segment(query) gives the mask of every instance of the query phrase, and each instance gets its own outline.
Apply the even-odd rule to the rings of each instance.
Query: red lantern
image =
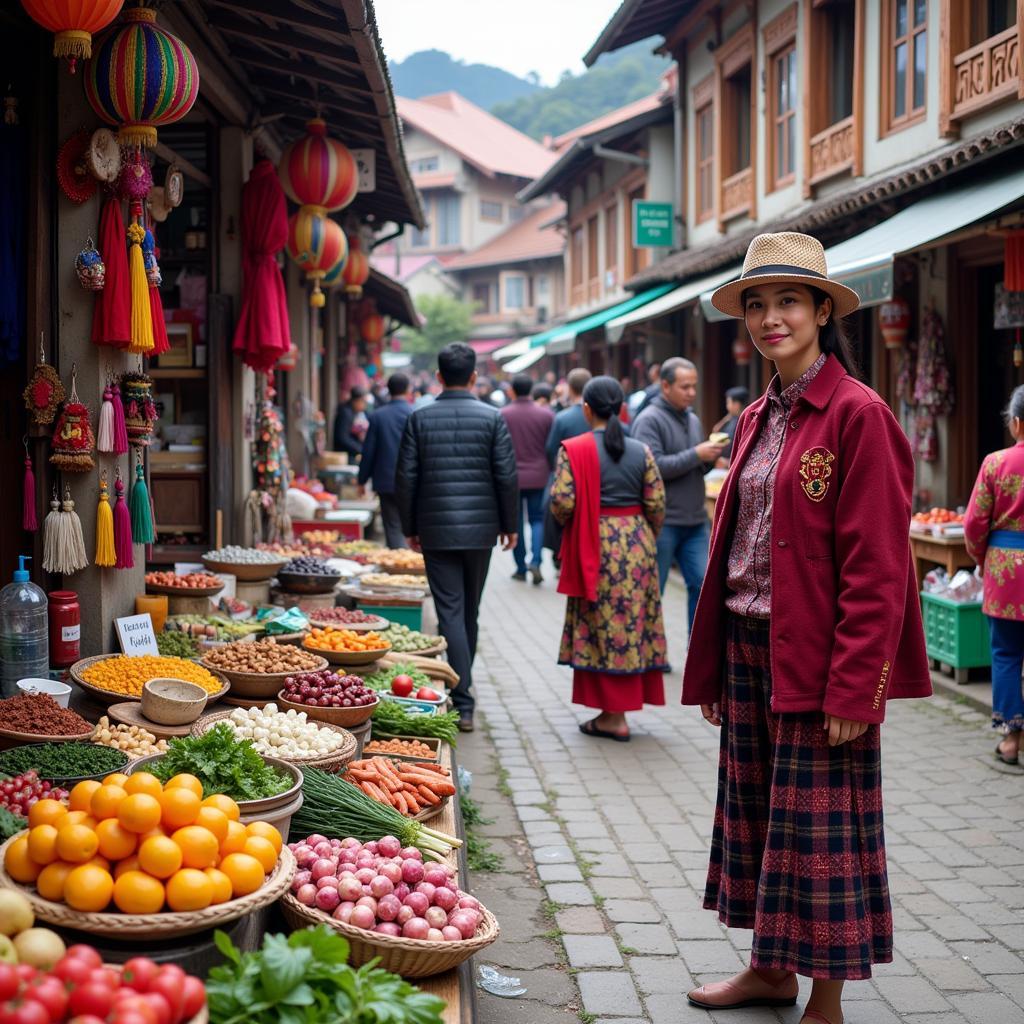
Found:
[[[55,35],[53,49],[54,56],[67,58],[70,72],[74,73],[77,59],[89,59],[92,53],[91,44],[93,34],[99,32],[111,23],[121,10],[125,0],[32,0],[22,0],[22,6],[34,21]]]
[[[886,349],[900,349],[905,343],[911,323],[911,306],[903,297],[896,296],[891,300],[879,307],[878,320]]]
[[[279,175],[285,191],[293,201],[303,206],[316,207],[315,212],[322,214],[342,209],[352,202],[358,190],[358,167],[350,151],[340,142],[327,136],[327,125],[321,118],[314,118],[306,124],[306,135],[289,145],[284,152],[278,165]]]
[[[288,352],[282,355],[276,364],[276,368],[283,371],[290,371],[296,368],[299,360],[300,353],[298,348],[294,343],[290,345]]]
[[[341,276],[344,286],[346,297],[358,301],[362,296],[363,286],[368,278],[370,269],[368,260],[366,255],[361,249],[358,235],[354,235],[349,238],[349,248],[348,259],[342,271]]]
[[[734,360],[738,366],[746,366],[750,364],[752,357],[753,350],[750,341],[744,334],[736,338],[732,345],[732,353]]]
[[[377,346],[384,338],[386,328],[384,319],[379,313],[373,312],[359,321],[359,328],[362,339],[369,345]]]
[[[1004,286],[1007,291],[1014,292],[1024,291],[1024,230],[1017,230],[1008,232],[1005,238],[1004,247]]]

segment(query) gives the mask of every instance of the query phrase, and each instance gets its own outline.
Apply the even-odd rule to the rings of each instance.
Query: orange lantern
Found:
[[[310,212],[308,207],[302,207],[289,220],[287,247],[288,254],[305,273],[306,277],[314,285],[309,304],[315,308],[323,308],[326,300],[321,288],[321,281],[336,265],[345,259],[346,249],[345,233],[336,221]]]
[[[327,136],[326,121],[315,117],[306,124],[306,135],[287,146],[277,167],[282,185],[289,198],[302,206],[313,207],[321,214],[342,209],[352,202],[358,190],[358,169],[355,159],[344,144]]]
[[[911,323],[911,306],[903,297],[895,296],[892,300],[880,306],[878,316],[879,325],[886,349],[898,349],[902,348],[906,340]]]
[[[354,300],[359,300],[362,296],[363,286],[368,278],[370,269],[368,260],[366,255],[361,249],[358,235],[354,235],[349,238],[349,250],[348,259],[341,273],[341,278],[344,284],[345,296]]]
[[[384,337],[386,329],[384,318],[378,312],[372,312],[359,321],[359,328],[362,339],[369,345],[379,345]]]
[[[734,360],[738,366],[746,366],[750,364],[753,352],[751,343],[745,335],[738,336],[734,341],[731,349]]]
[[[67,59],[71,73],[75,72],[77,59],[90,59],[92,52],[92,35],[107,27],[121,11],[125,0],[39,0],[22,0],[22,5],[30,17],[43,28],[54,33],[53,55]]]

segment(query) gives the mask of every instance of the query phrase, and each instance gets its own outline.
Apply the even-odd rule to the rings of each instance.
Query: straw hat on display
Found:
[[[743,293],[748,289],[761,285],[795,283],[818,289],[833,299],[833,314],[837,319],[847,316],[859,307],[859,297],[853,290],[829,278],[823,246],[816,238],[805,234],[793,232],[759,234],[750,242],[744,262],[741,277],[718,288],[711,297],[712,304],[721,312],[737,318],[744,318]]]

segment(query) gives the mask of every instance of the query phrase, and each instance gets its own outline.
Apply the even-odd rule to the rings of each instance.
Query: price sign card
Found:
[[[150,613],[136,615],[119,618],[115,620],[119,642],[123,653],[127,656],[160,655]]]

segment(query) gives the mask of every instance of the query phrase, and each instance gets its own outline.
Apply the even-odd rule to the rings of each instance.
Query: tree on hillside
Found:
[[[471,329],[473,306],[447,295],[427,295],[416,298],[416,309],[426,321],[418,330],[404,330],[401,334],[401,349],[410,355],[432,358],[446,345],[458,341],[464,341]]]

